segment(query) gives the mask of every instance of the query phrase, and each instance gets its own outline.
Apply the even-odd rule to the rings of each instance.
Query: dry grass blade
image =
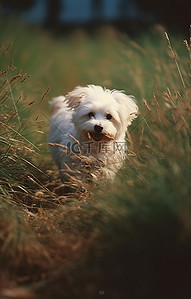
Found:
[[[50,89],[49,87],[42,97],[41,100],[42,102],[44,100],[50,91]]]
[[[182,73],[179,66],[177,59],[177,56],[173,49],[168,35],[166,31],[164,34],[165,34],[166,39],[168,43],[168,46],[171,52],[175,62],[178,72],[184,88],[186,88],[186,86],[183,78]]]
[[[7,48],[6,48],[2,54],[2,56],[5,56],[9,51],[13,44],[13,42],[10,42],[10,43]]]
[[[186,40],[184,40],[184,43],[188,52],[190,60],[191,60],[191,24],[190,26],[190,35],[189,42]]]

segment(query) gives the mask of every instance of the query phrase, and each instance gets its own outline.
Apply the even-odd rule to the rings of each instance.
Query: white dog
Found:
[[[126,149],[126,144],[125,137],[127,128],[131,123],[133,119],[137,117],[138,108],[133,97],[125,95],[122,91],[105,89],[99,86],[89,85],[86,87],[77,87],[65,97],[61,96],[53,99],[51,103],[53,115],[50,124],[50,135],[49,140],[51,147],[52,157],[58,165],[62,176],[62,180],[66,178],[68,172],[75,172],[82,177],[82,168],[86,169],[85,173],[89,172],[94,178],[98,173],[103,177],[109,179],[113,178],[117,170],[121,167],[125,157]]]

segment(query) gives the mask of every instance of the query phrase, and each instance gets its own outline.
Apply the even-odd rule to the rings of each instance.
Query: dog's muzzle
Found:
[[[100,141],[103,137],[104,135],[102,134],[103,128],[103,127],[99,125],[95,125],[94,128],[94,132],[91,132],[90,134],[92,138],[96,141]]]
[[[111,134],[102,133],[103,129],[103,127],[99,125],[95,125],[94,127],[94,131],[93,132],[89,132],[87,133],[88,139],[93,139],[98,142],[102,140],[105,142],[109,141],[110,140],[114,139],[113,136],[109,135]]]

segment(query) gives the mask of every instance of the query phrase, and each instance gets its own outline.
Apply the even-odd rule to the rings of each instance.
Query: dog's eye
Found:
[[[93,112],[89,112],[91,113],[88,113],[88,116],[89,118],[94,117],[94,113]]]
[[[106,119],[110,120],[111,118],[112,120],[112,115],[111,114],[107,114],[106,117]]]

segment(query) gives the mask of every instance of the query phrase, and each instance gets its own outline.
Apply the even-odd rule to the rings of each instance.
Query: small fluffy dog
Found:
[[[107,179],[113,179],[117,170],[121,167],[126,155],[126,144],[125,137],[127,128],[137,116],[138,109],[133,96],[127,96],[122,91],[112,90],[93,85],[89,85],[86,87],[77,86],[72,92],[68,93],[66,97],[60,96],[53,99],[51,103],[52,113],[53,114],[50,123],[50,135],[49,140],[51,147],[52,156],[59,167],[63,181],[73,172],[82,178],[84,173],[87,174],[88,173],[96,178],[98,174]]]

